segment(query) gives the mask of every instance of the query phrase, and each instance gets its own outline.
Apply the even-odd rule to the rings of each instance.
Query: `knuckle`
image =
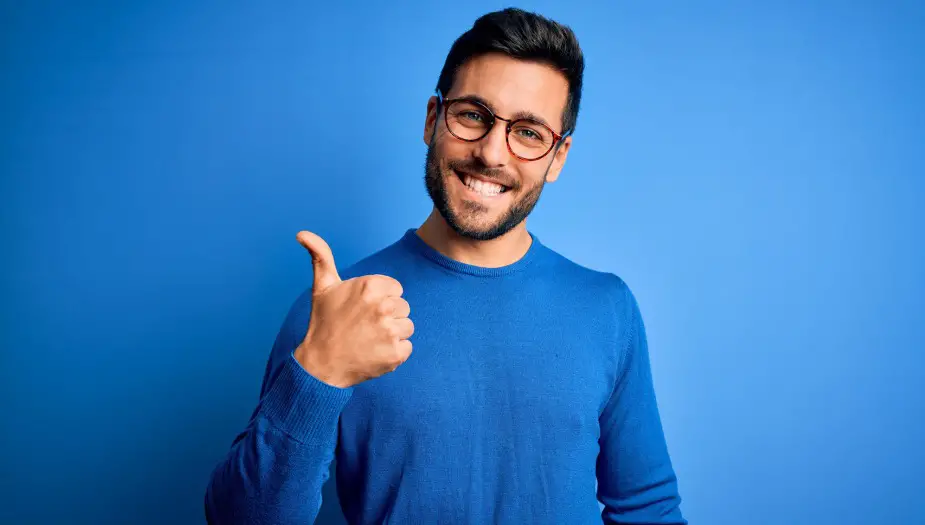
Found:
[[[360,287],[360,295],[361,299],[367,302],[372,302],[377,296],[376,289],[374,285],[368,280],[362,280]]]
[[[392,306],[389,301],[385,300],[380,300],[376,306],[376,313],[384,317],[388,315],[392,311]]]
[[[378,274],[373,274],[368,276],[372,284],[376,286],[381,286],[384,284],[388,283],[389,277],[384,275]]]
[[[399,296],[403,294],[403,288],[400,282],[394,278],[383,275],[379,275],[379,280],[383,288],[387,290],[392,294]]]
[[[406,341],[403,345],[400,346],[400,354],[402,357],[402,363],[408,360],[412,352],[412,344],[410,341]]]

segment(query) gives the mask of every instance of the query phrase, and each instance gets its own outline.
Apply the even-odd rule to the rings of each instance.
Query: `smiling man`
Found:
[[[211,524],[303,524],[315,521],[332,459],[336,458],[337,489],[344,514],[350,524],[683,524],[677,481],[668,453],[655,397],[644,325],[634,296],[619,276],[582,267],[544,245],[525,225],[546,184],[559,178],[573,139],[582,86],[583,56],[571,29],[532,13],[511,9],[484,15],[452,45],[434,94],[428,101],[423,137],[427,147],[425,184],[434,206],[429,218],[390,245],[339,273],[327,243],[311,232],[299,232],[298,239],[312,255],[315,283],[296,300],[283,324],[269,358],[259,402],[247,427],[236,437],[226,458],[215,469],[206,494],[206,514]]]

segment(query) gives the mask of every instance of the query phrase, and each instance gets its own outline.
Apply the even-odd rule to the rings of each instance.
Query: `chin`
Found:
[[[451,213],[443,215],[445,221],[454,232],[461,237],[473,240],[482,241],[493,240],[505,234],[515,227],[516,225],[509,220],[505,221],[497,217],[482,217],[483,220],[475,219],[465,216],[465,212],[460,216],[458,208],[453,208]]]

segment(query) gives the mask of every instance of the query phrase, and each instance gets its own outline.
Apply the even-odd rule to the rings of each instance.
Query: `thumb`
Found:
[[[297,239],[300,244],[307,249],[312,258],[314,278],[313,287],[313,294],[317,294],[322,292],[328,288],[341,282],[341,279],[337,271],[332,251],[328,244],[319,236],[311,232],[305,231],[300,231],[297,235]]]

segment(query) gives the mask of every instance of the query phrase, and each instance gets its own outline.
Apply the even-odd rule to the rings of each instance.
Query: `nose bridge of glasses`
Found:
[[[486,135],[488,135],[493,131],[495,127],[501,127],[504,131],[504,140],[506,141],[510,140],[510,134],[514,124],[523,119],[505,118],[490,113],[491,119],[488,124],[488,128],[486,131]],[[497,122],[501,120],[501,126],[496,126]]]
[[[490,109],[480,104],[478,104],[484,112],[487,117],[485,121],[483,134],[479,140],[484,140],[490,137],[495,130],[496,127],[501,127],[503,130],[502,141],[507,141],[507,134],[509,133],[512,120],[498,116]],[[499,121],[503,122],[502,126],[497,126],[498,122]]]
[[[514,122],[514,119],[501,117],[497,115],[492,114],[492,117],[497,120],[499,120],[505,122],[509,125]]]
[[[501,148],[507,149],[507,142],[509,137],[510,127],[510,121],[499,117],[495,117],[494,121],[490,121],[481,139],[483,142],[487,141],[491,147],[493,142],[497,142],[497,146]],[[503,121],[497,126],[498,121]]]

